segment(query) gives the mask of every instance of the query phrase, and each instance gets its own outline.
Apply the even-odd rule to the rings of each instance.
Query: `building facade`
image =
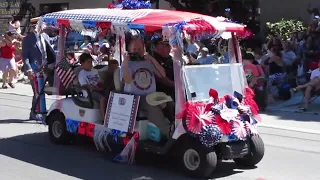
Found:
[[[261,25],[263,25],[263,27],[266,22],[273,22],[281,20],[282,18],[287,19],[296,19],[304,21],[305,23],[309,23],[311,19],[311,16],[307,11],[308,8],[320,8],[320,1],[318,0],[301,0],[297,1],[287,0],[260,0],[259,4],[261,13],[260,18]]]
[[[106,8],[108,4],[109,4],[113,1],[111,0],[102,1],[98,0],[54,0],[56,1],[48,0],[29,0],[39,13],[40,12],[42,11],[44,6],[48,6],[49,8],[53,8],[50,10],[55,11],[60,5],[62,8],[67,6],[69,10],[70,9],[74,9],[89,8]],[[160,0],[159,5],[160,8],[163,9],[174,9],[172,8],[171,8],[169,3],[163,0]],[[155,6],[155,4],[152,5]]]

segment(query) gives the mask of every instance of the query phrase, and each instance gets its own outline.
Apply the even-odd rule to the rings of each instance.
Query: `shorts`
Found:
[[[4,58],[0,58],[0,71],[4,72],[8,72],[10,70],[16,70],[16,65],[15,60],[14,58],[10,59]]]
[[[93,100],[99,101],[103,98],[108,99],[108,94],[110,93],[106,92],[93,91],[92,93],[91,91],[91,96]]]

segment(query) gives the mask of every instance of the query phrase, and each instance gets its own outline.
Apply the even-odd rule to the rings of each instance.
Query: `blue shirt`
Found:
[[[146,95],[155,92],[156,90],[155,74],[154,73],[155,68],[151,61],[129,61],[128,64],[129,71],[132,77],[132,82],[129,84],[125,84],[124,88],[124,92],[127,93],[138,95]],[[120,70],[120,76],[122,80],[123,78],[123,65],[122,63]]]
[[[203,65],[204,64],[212,64],[213,62],[213,56],[206,56],[208,57],[203,58],[205,57],[199,57],[198,60],[199,64]]]

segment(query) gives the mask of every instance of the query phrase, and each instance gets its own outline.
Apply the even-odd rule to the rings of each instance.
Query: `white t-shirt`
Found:
[[[316,68],[318,69],[313,70],[311,73],[310,79],[312,80],[313,79],[317,77],[320,78],[320,68]]]
[[[19,20],[18,22],[17,20],[16,22],[12,24],[10,21],[9,24],[8,30],[11,32],[15,32],[19,34],[21,33],[20,24]],[[19,28],[15,29],[15,27],[16,26]]]
[[[187,49],[186,51],[190,53],[197,53],[199,50],[199,46],[195,43],[191,44],[188,44]]]
[[[92,86],[97,87],[98,83],[100,79],[99,75],[98,70],[95,69],[91,69],[91,71],[87,71],[83,69],[83,70],[80,71],[78,75],[78,79],[81,86],[87,85],[91,85]],[[88,95],[86,91],[83,91],[83,96],[85,97],[89,96]]]
[[[297,58],[295,53],[292,51],[287,51],[289,52],[282,51],[282,55],[285,65],[292,65],[292,62]]]

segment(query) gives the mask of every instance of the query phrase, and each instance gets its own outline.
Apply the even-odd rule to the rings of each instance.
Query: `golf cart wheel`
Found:
[[[263,141],[260,136],[256,135],[254,136],[252,136],[250,140],[250,150],[249,154],[241,158],[234,159],[234,161],[237,165],[241,166],[252,167],[259,163],[262,159],[264,155],[265,150]]]
[[[189,176],[199,178],[204,178],[208,177],[212,174],[216,167],[217,163],[217,156],[213,149],[210,149],[205,147],[199,143],[194,140],[195,141],[189,141],[184,147],[181,153],[181,159],[184,170]]]
[[[55,143],[56,144],[66,144],[70,142],[71,138],[71,134],[67,131],[66,127],[65,118],[62,112],[52,112],[49,116],[49,121],[48,119],[49,127],[49,134],[51,141]]]

